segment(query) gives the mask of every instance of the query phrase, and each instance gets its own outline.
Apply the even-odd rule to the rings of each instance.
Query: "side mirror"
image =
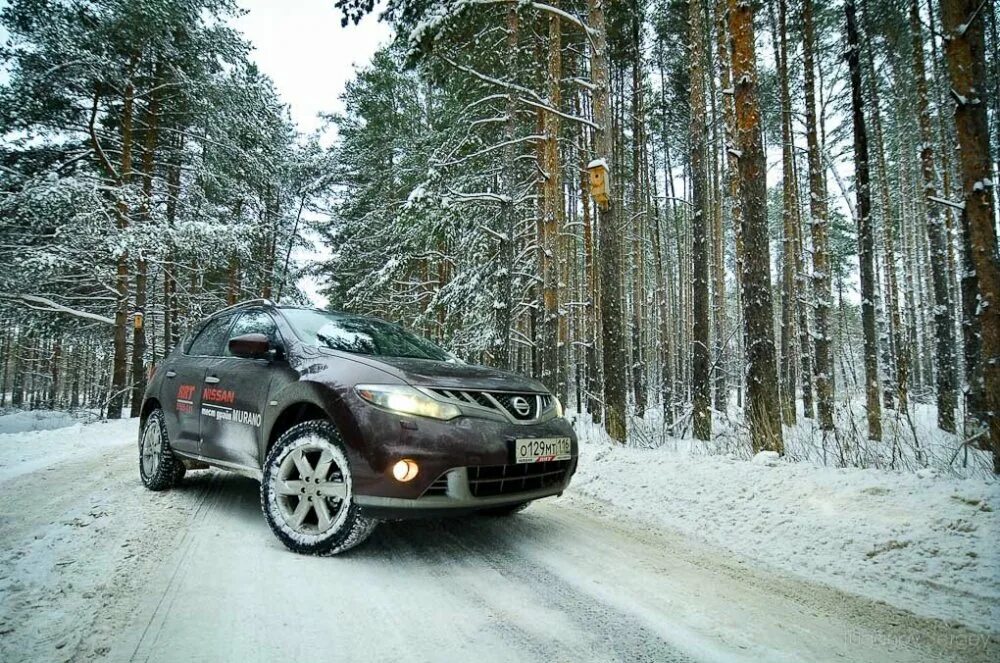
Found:
[[[256,333],[251,333],[231,338],[228,342],[228,348],[230,353],[237,357],[253,359],[266,359],[270,358],[270,354],[271,346],[268,339],[264,334]]]

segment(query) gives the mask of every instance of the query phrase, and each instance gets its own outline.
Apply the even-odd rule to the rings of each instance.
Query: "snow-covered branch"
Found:
[[[64,306],[48,298],[34,295],[22,295],[0,294],[0,299],[19,301],[34,310],[63,313],[77,317],[92,320],[106,324],[115,325],[114,319],[96,314]]]
[[[520,101],[528,105],[536,107],[559,116],[565,119],[583,124],[596,130],[600,129],[599,125],[585,118],[565,113],[554,108],[546,103],[533,101],[529,99],[521,98]]]
[[[933,202],[955,208],[961,210],[965,209],[965,205],[964,201],[957,202],[952,200],[935,196],[927,196],[927,199]]]

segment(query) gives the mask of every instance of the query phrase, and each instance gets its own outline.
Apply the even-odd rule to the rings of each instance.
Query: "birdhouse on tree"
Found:
[[[609,194],[608,166],[606,159],[595,159],[589,163],[587,167],[589,172],[590,188],[590,192],[591,196],[601,209],[607,209],[609,202]]]

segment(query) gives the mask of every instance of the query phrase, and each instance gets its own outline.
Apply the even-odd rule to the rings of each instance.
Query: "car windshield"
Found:
[[[283,313],[301,340],[307,344],[341,351],[375,356],[413,358],[441,361],[454,361],[454,356],[427,340],[408,332],[398,325],[372,318],[304,309],[284,309]]]

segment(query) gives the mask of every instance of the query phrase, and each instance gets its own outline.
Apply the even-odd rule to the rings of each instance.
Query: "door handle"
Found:
[[[204,380],[205,383],[210,384],[216,384],[220,382],[219,378],[215,376],[206,376]]]
[[[168,370],[165,374],[165,377],[169,378],[173,378],[177,375],[176,371],[172,370]]]

